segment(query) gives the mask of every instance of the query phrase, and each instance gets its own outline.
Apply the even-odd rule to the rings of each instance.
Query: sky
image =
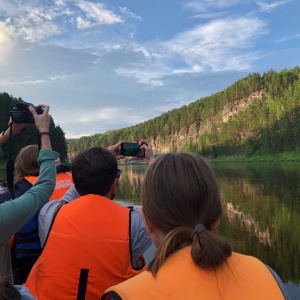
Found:
[[[300,0],[203,0],[199,1],[185,0],[112,0],[108,1],[60,0],[0,0],[0,91],[34,104],[48,104],[56,125],[60,126],[68,139],[91,135],[135,125],[202,98],[223,90],[238,80],[254,72],[262,74],[272,69],[278,71],[299,66],[300,50]]]

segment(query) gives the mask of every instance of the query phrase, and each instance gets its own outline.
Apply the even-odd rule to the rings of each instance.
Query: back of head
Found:
[[[117,177],[118,170],[118,166],[116,158],[114,154],[107,150],[103,148],[99,147],[93,147],[78,154],[73,161],[72,166],[72,175],[75,186],[77,190],[80,195],[93,194],[104,196],[107,194],[112,184]]]
[[[222,206],[216,179],[211,169],[205,161],[198,155],[191,153],[170,153],[159,156],[156,160],[147,170],[142,186],[142,204],[145,216],[149,223],[166,235],[163,243],[159,248],[155,258],[149,266],[154,275],[167,256],[183,245],[192,245],[192,256],[195,262],[202,268],[213,268],[221,264],[231,253],[231,248],[223,239],[215,234],[214,230],[214,226],[220,218],[222,213]],[[200,233],[194,231],[198,224],[202,224],[205,230]]]
[[[15,180],[19,180],[23,177],[30,175],[35,175],[39,173],[39,167],[37,161],[39,153],[38,146],[39,145],[30,145],[23,147],[17,156],[15,162],[15,169],[16,171],[15,176]]]

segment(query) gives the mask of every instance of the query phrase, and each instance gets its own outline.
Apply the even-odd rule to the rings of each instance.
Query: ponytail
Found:
[[[199,232],[194,232],[192,235],[192,244],[191,255],[194,262],[200,267],[204,269],[211,269],[215,268],[219,266],[224,262],[225,262],[228,257],[230,257],[232,252],[230,244],[222,237],[218,235],[214,232],[210,230],[206,229]]]
[[[231,256],[231,247],[227,241],[224,238],[209,230],[203,224],[197,224],[194,230],[187,226],[178,227],[170,231],[165,237],[159,248],[157,250],[154,257],[148,266],[148,269],[155,278],[158,270],[161,266],[172,253],[186,246],[191,245],[191,256],[194,262],[203,269],[212,269],[217,267],[226,261],[227,258]]]

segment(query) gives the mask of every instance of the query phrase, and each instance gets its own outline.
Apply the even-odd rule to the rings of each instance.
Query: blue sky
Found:
[[[300,49],[300,0],[208,0],[196,1],[174,0],[154,0],[150,1],[132,0],[99,1],[69,0],[1,0],[0,7],[0,92],[6,92],[36,105],[44,103],[50,105],[50,111],[56,123],[60,125],[68,138],[73,138],[131,126],[157,116],[172,109],[186,105],[198,99],[222,90],[252,72],[264,73],[271,69],[279,71],[284,68],[292,68],[299,65]]]

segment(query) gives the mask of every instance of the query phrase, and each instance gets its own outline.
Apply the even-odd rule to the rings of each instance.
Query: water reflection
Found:
[[[286,284],[289,291],[300,299],[300,214],[300,164],[290,163],[281,164],[263,163],[238,163],[230,164],[221,163],[212,165],[218,180],[224,210],[224,214],[218,231],[229,239],[235,251],[246,254],[256,256],[275,270]],[[146,166],[120,166],[123,170],[116,199],[127,201],[136,205],[140,205],[140,189]]]

